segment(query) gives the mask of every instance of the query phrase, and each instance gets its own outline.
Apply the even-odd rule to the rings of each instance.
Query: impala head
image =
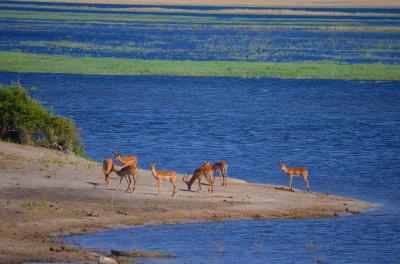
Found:
[[[155,167],[157,164],[157,162],[154,162],[150,164],[150,168],[151,170],[155,169]]]
[[[115,151],[114,154],[115,158],[120,158],[121,156],[120,152],[119,151]]]
[[[204,160],[203,167],[207,166],[212,167],[213,166],[211,162],[207,160]]]
[[[183,182],[186,183],[189,191],[191,190],[191,187],[190,180],[188,180],[188,176],[190,175],[185,174],[183,178]]]
[[[288,161],[286,160],[284,161],[280,161],[280,166],[283,170],[284,167],[287,167],[285,166]]]

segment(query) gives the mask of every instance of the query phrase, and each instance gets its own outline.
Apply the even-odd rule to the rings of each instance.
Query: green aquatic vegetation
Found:
[[[177,15],[173,15],[163,16],[152,14],[109,14],[105,15],[101,13],[90,13],[68,12],[50,12],[26,11],[0,10],[0,19],[29,19],[54,20],[77,21],[97,21],[128,22],[151,22],[174,23],[209,23],[213,21],[215,22],[219,20],[212,17],[197,17]]]
[[[312,79],[337,79],[360,80],[400,80],[400,65],[378,64],[338,64],[323,62],[276,63],[272,62],[250,62],[228,61],[187,61],[165,60],[138,60],[118,58],[77,57],[42,55],[17,52],[0,52],[0,70],[5,71],[80,74],[113,75],[156,75],[179,76],[210,76],[256,78],[266,77],[281,78]]]
[[[134,43],[130,42],[124,45],[117,43],[114,45],[99,45],[88,43],[79,42],[61,41],[55,42],[57,41],[23,41],[15,44],[18,46],[24,46],[47,47],[61,47],[73,49],[79,49],[85,51],[91,51],[121,53],[135,52],[139,52],[144,54],[156,51],[160,49],[154,48],[150,48],[136,47]]]
[[[135,12],[150,13],[157,12],[180,13],[216,14],[216,10],[187,10],[183,9],[178,6],[169,6],[159,7],[155,10],[145,6],[141,7],[112,7],[102,8],[86,5],[74,6],[64,5],[63,3],[59,3],[56,5],[39,5],[28,3],[21,3],[17,4],[9,3],[0,3],[0,7],[26,8],[35,9],[41,9],[43,8],[55,10],[65,10],[74,11],[78,10],[97,11],[130,12]],[[281,10],[283,15],[301,15],[315,17],[313,16],[333,15],[342,17],[353,16],[364,16],[366,15],[376,17],[397,17],[399,14],[387,13],[375,13],[372,8],[370,13],[349,12],[343,10],[334,12],[327,10],[324,12],[323,10],[315,11],[303,11],[285,10]],[[239,6],[226,6],[228,12],[223,12],[226,14],[241,14],[244,10],[246,15],[249,11],[248,8]],[[272,10],[266,6],[263,10],[267,12]],[[255,15],[259,10],[254,10]],[[233,13],[228,11],[234,11]]]
[[[303,18],[289,17],[283,19],[279,17],[272,17],[267,19],[259,18],[228,17],[223,19],[213,16],[201,16],[181,15],[177,13],[173,15],[161,15],[149,13],[132,14],[126,13],[117,14],[87,13],[73,12],[73,10],[66,12],[53,12],[49,11],[45,12],[37,11],[0,10],[0,20],[9,19],[14,19],[26,21],[43,20],[62,20],[69,23],[74,22],[97,23],[107,23],[111,24],[120,23],[159,23],[166,29],[170,27],[174,28],[178,26],[179,28],[184,27],[188,29],[197,29],[199,25],[206,25],[217,29],[232,28],[243,28],[255,30],[271,30],[294,29],[299,29],[324,32],[328,31],[349,32],[353,31],[368,32],[400,32],[400,26],[397,19],[385,18],[386,22],[392,21],[393,26],[371,26],[370,23],[380,21],[375,16],[368,19],[359,20],[352,18],[342,18],[339,20],[332,18],[315,18],[311,16]]]

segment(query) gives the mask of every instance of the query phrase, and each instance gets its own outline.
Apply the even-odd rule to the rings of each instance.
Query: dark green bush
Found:
[[[81,143],[76,126],[72,120],[64,117],[53,115],[48,109],[44,108],[41,104],[30,97],[25,89],[18,84],[14,84],[10,86],[0,86],[0,138],[3,140],[8,140],[24,144],[37,145],[52,148],[60,148],[64,150],[68,150],[81,149]]]

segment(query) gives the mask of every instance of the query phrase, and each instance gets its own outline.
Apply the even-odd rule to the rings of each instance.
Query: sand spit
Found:
[[[286,187],[260,184],[250,184],[240,180],[230,179],[227,188],[220,186],[220,179],[216,179],[216,183],[213,194],[207,193],[207,186],[203,186],[201,193],[189,192],[182,180],[182,175],[178,175],[178,192],[175,198],[171,197],[172,188],[168,181],[163,183],[161,196],[156,196],[156,182],[149,171],[140,170],[136,190],[132,193],[115,190],[119,180],[113,173],[109,188],[104,186],[104,176],[101,169],[101,164],[93,162],[65,153],[59,154],[52,150],[3,142],[0,143],[0,263],[20,263],[24,261],[80,261],[97,261],[101,255],[96,252],[80,251],[52,241],[55,236],[76,233],[82,233],[117,227],[145,224],[159,224],[237,219],[266,219],[320,217],[333,217],[345,214],[359,214],[372,207],[370,203],[354,199],[318,193],[306,193],[301,191],[289,192]],[[139,167],[147,168],[149,164],[141,164],[139,156]]]

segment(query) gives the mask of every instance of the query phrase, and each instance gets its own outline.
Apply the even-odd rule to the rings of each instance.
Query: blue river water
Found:
[[[38,87],[30,95],[53,109],[54,112],[74,119],[79,127],[87,155],[99,161],[118,150],[123,154],[136,154],[139,158],[139,167],[147,169],[150,162],[157,160],[160,169],[172,169],[181,173],[190,172],[207,158],[212,161],[224,158],[231,164],[227,175],[252,182],[287,185],[288,179],[279,168],[279,160],[289,160],[288,166],[304,166],[310,169],[311,190],[359,198],[377,204],[374,211],[357,216],[323,219],[199,223],[114,230],[92,234],[64,238],[66,242],[107,252],[111,249],[130,250],[155,250],[176,255],[174,259],[141,259],[134,263],[394,263],[400,262],[400,196],[399,192],[400,180],[400,82],[260,79],[192,77],[128,76],[112,76],[18,73],[0,72],[0,80],[4,85],[17,80],[25,87]],[[303,189],[303,183],[297,178],[293,187]]]

